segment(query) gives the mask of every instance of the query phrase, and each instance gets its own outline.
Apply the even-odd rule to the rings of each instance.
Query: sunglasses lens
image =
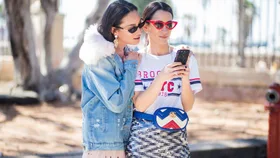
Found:
[[[168,29],[171,29],[173,27],[172,22],[168,22],[166,25]]]
[[[164,25],[162,22],[155,22],[154,25],[157,29],[162,29]]]
[[[167,28],[171,30],[172,29],[176,26],[176,22],[171,21],[167,23],[166,26]]]
[[[135,26],[131,28],[128,30],[130,33],[133,33],[137,31],[138,30],[138,26]]]

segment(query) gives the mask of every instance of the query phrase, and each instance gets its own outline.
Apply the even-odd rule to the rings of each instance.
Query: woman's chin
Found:
[[[140,41],[140,38],[139,40],[135,40],[127,44],[132,45],[138,45]]]

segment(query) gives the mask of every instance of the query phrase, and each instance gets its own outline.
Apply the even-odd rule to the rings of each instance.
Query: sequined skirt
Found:
[[[131,130],[131,134],[128,145],[126,150],[126,154],[128,158],[190,158],[190,152],[187,140],[186,132],[184,131],[170,132],[159,129],[154,126],[153,123],[142,119],[133,119],[132,124]]]

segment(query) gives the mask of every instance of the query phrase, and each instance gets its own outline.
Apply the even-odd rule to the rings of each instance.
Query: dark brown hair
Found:
[[[129,13],[132,11],[137,11],[137,7],[133,4],[124,0],[119,0],[112,3],[108,6],[101,19],[101,20],[100,24],[98,28],[98,32],[107,40],[111,42],[113,42],[115,38],[113,34],[111,32],[112,27],[116,27],[120,25],[121,24],[121,20]]]
[[[155,13],[156,11],[161,10],[166,11],[170,13],[171,13],[171,14],[173,18],[173,13],[172,9],[167,3],[163,2],[154,1],[156,2],[152,2],[147,5],[144,10],[143,13],[142,17],[144,21],[148,20],[152,20],[151,19]]]

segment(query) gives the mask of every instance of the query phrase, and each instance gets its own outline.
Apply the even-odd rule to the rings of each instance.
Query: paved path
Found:
[[[268,111],[264,111],[264,106],[261,104],[237,103],[231,102],[209,102],[202,100],[197,99],[195,105],[194,109],[189,113],[190,117],[190,125],[188,126],[189,140],[190,143],[194,143],[203,140],[221,140],[239,138],[267,137],[268,131]]]
[[[72,149],[71,146],[75,147],[75,150],[81,146],[80,142],[81,130],[81,112],[79,106],[79,102],[75,106],[61,105],[58,107],[46,105],[42,106],[0,106],[0,123],[5,122],[0,127],[0,132],[5,131],[11,133],[7,136],[3,137],[0,136],[0,152],[4,154],[8,152],[13,153],[17,152],[19,155],[24,154],[25,150],[29,152],[35,152],[31,149],[25,149],[25,145],[21,146],[21,144],[12,144],[9,140],[27,141],[32,142],[32,146],[43,142],[41,151],[50,150],[43,148],[53,146],[47,140],[56,140],[57,137],[65,136],[64,132],[68,133],[69,137],[65,137],[63,141],[54,142],[58,146],[62,148],[54,153],[63,153]],[[207,101],[197,97],[193,110],[189,112],[190,122],[188,126],[188,139],[190,144],[195,144],[207,141],[212,141],[255,138],[266,138],[268,133],[268,111],[265,111],[263,104],[255,104],[231,102],[224,101],[224,102]],[[60,134],[54,133],[42,132],[44,136],[39,138],[35,137],[39,131],[44,131],[48,129],[60,129]],[[25,120],[25,126],[18,126],[21,128],[16,128],[21,122],[22,125],[22,120]],[[26,139],[20,140],[17,132],[19,131],[21,137]],[[12,112],[13,116],[4,115],[8,112]],[[80,155],[78,156],[72,154],[72,157],[80,157]],[[67,146],[66,150],[61,147]],[[58,155],[62,158],[64,155]],[[42,130],[38,129],[42,126]],[[57,115],[63,113],[63,115]],[[46,141],[44,138],[46,136]]]

